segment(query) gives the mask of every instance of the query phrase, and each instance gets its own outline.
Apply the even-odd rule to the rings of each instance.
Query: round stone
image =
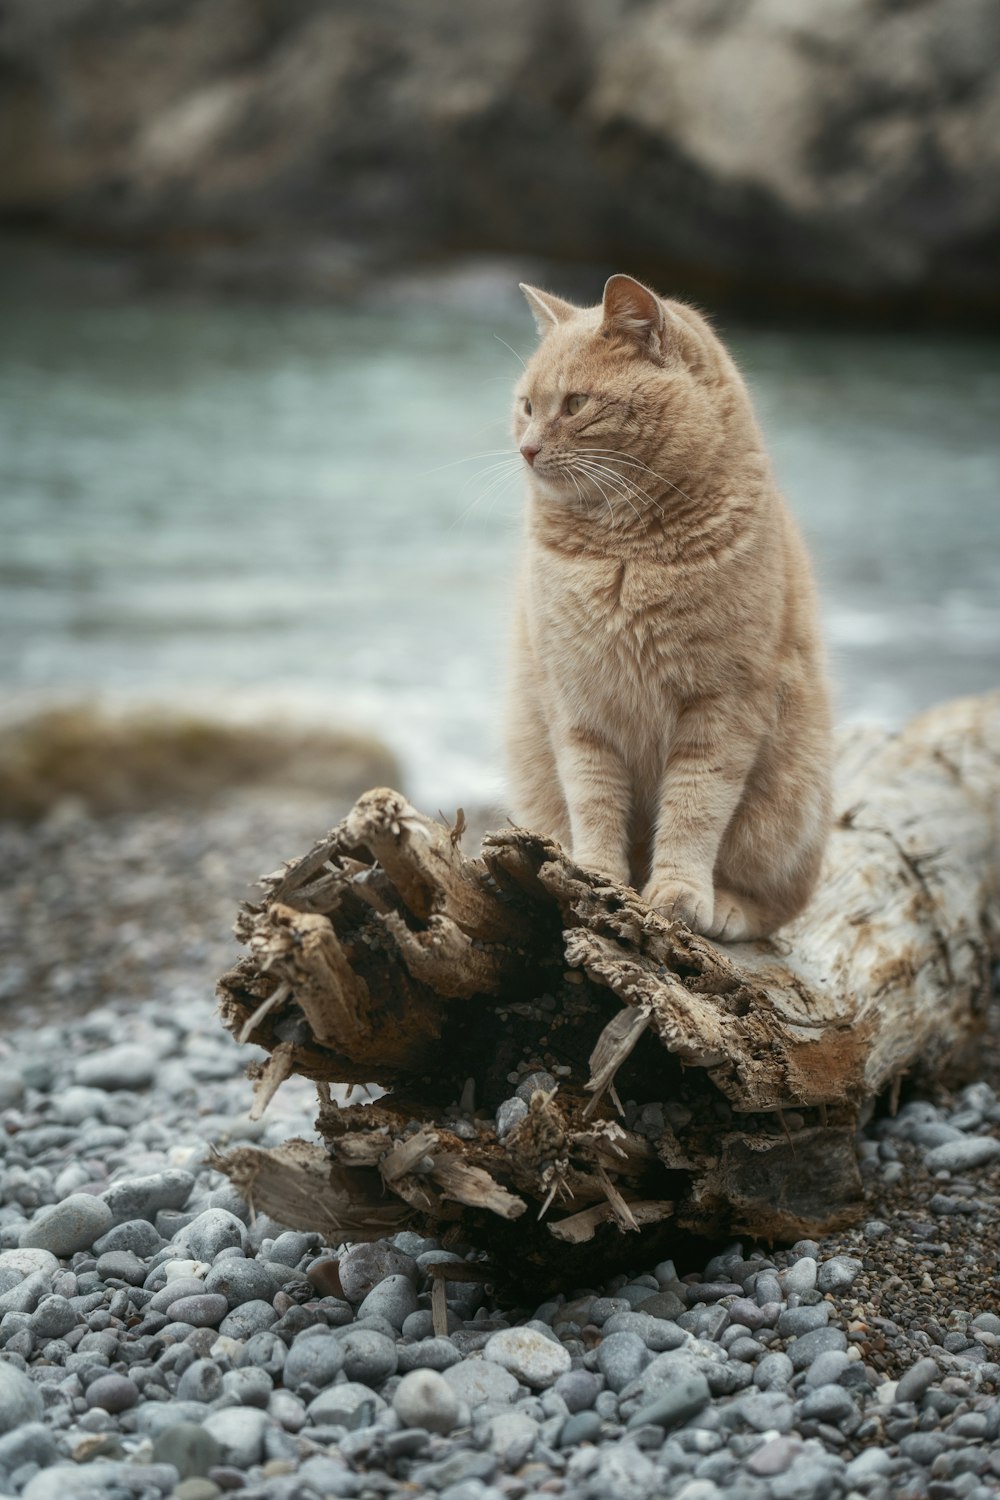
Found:
[[[197,1359],[184,1370],[178,1382],[176,1394],[179,1401],[194,1401],[207,1404],[217,1399],[222,1391],[222,1371],[215,1361],[203,1358]]]
[[[60,1339],[77,1325],[78,1318],[77,1313],[67,1298],[57,1295],[43,1297],[30,1317],[30,1325],[32,1332],[38,1339]]]
[[[26,1424],[40,1421],[43,1414],[43,1401],[40,1391],[29,1378],[13,1365],[5,1361],[0,1363],[0,1433],[11,1432]]]
[[[86,1405],[92,1409],[98,1407],[112,1414],[116,1414],[128,1410],[139,1401],[139,1390],[133,1381],[125,1376],[112,1373],[98,1378],[86,1387]]]
[[[266,1412],[251,1407],[232,1407],[211,1413],[203,1423],[204,1431],[214,1439],[222,1450],[223,1461],[243,1471],[264,1459],[264,1436],[270,1425],[270,1420]]]
[[[169,1426],[158,1433],[153,1442],[153,1458],[157,1463],[171,1464],[177,1469],[181,1479],[206,1476],[210,1470],[222,1461],[223,1451],[218,1441],[199,1424],[191,1422],[179,1422]]]
[[[484,1359],[499,1365],[524,1383],[536,1389],[548,1387],[562,1374],[570,1370],[572,1362],[569,1352],[560,1344],[534,1329],[521,1327],[497,1331],[489,1338],[483,1350]],[[621,1334],[617,1337],[634,1337]]]
[[[783,1281],[786,1294],[800,1295],[815,1290],[817,1283],[817,1262],[812,1256],[804,1255],[785,1270],[780,1280]]]
[[[67,1258],[77,1251],[86,1249],[112,1225],[112,1213],[101,1199],[88,1194],[72,1194],[61,1202],[41,1210],[21,1232],[18,1243],[21,1248],[41,1248],[60,1258]]]
[[[404,1427],[419,1428],[441,1433],[448,1433],[457,1425],[459,1417],[459,1401],[452,1388],[441,1374],[431,1369],[417,1369],[403,1376],[392,1399],[392,1406]]]
[[[177,1298],[166,1307],[166,1315],[171,1321],[188,1323],[195,1327],[218,1327],[228,1310],[226,1298],[220,1294],[202,1293]]]
[[[357,1315],[359,1319],[374,1316],[382,1317],[398,1331],[408,1316],[417,1310],[417,1294],[412,1279],[401,1274],[394,1274],[383,1279],[363,1300],[358,1309]]]
[[[101,1090],[136,1089],[145,1087],[153,1081],[157,1066],[157,1057],[151,1049],[136,1044],[124,1043],[94,1053],[78,1062],[74,1070],[75,1082],[85,1087]]]
[[[217,1261],[205,1278],[205,1291],[222,1294],[230,1309],[252,1301],[271,1301],[279,1288],[277,1278],[264,1264],[257,1260],[240,1258],[234,1256]]]
[[[570,1415],[591,1409],[601,1388],[596,1376],[587,1369],[571,1370],[559,1376],[554,1385],[554,1391],[565,1403]]]
[[[416,1369],[432,1369],[440,1372],[457,1363],[461,1358],[461,1354],[450,1339],[443,1337],[433,1337],[420,1340],[412,1344],[402,1344],[397,1346],[397,1373],[404,1374]]]
[[[368,1403],[375,1417],[387,1410],[387,1403],[366,1385],[351,1381],[334,1384],[319,1393],[310,1403],[308,1409],[310,1418],[314,1425],[347,1425],[362,1405]]]
[[[341,1340],[330,1333],[319,1333],[310,1330],[296,1337],[286,1357],[282,1376],[283,1384],[292,1391],[316,1393],[332,1383],[344,1366],[345,1358]]]
[[[650,1354],[640,1335],[625,1331],[608,1334],[597,1349],[597,1365],[604,1377],[607,1387],[618,1394],[632,1381],[638,1378],[650,1361]]]
[[[229,1248],[244,1248],[246,1237],[246,1228],[237,1216],[222,1208],[210,1208],[195,1217],[174,1240],[181,1252],[198,1260],[213,1263],[222,1250]]]
[[[256,1299],[244,1303],[227,1312],[219,1325],[220,1333],[227,1337],[240,1340],[246,1340],[258,1333],[268,1330],[278,1321],[278,1314],[270,1303],[260,1299]],[[219,1298],[224,1303],[226,1298]]]
[[[897,1402],[918,1402],[934,1382],[940,1379],[941,1372],[936,1362],[930,1358],[924,1358],[919,1360],[906,1371],[897,1383],[895,1398]]]
[[[929,1151],[925,1157],[925,1165],[929,1171],[947,1170],[951,1172],[959,1172],[985,1165],[1000,1156],[1000,1140],[992,1136],[965,1137],[965,1138],[940,1145]]]
[[[788,1346],[787,1353],[795,1370],[801,1370],[809,1366],[818,1355],[833,1350],[846,1350],[847,1344],[846,1336],[839,1328],[829,1327],[821,1327],[806,1333],[797,1338]]]
[[[162,1171],[144,1176],[120,1179],[112,1184],[101,1197],[111,1211],[116,1225],[121,1225],[133,1220],[153,1220],[158,1212],[165,1210],[179,1210],[184,1208],[194,1187],[193,1174],[178,1168],[169,1168]],[[143,1253],[133,1245],[137,1253]]]
[[[601,1417],[594,1411],[589,1409],[579,1411],[567,1417],[560,1431],[559,1438],[559,1448],[573,1447],[585,1442],[596,1443],[599,1439],[603,1425]]]
[[[337,1339],[343,1353],[343,1367],[348,1380],[372,1387],[381,1385],[383,1381],[396,1373],[397,1365],[396,1349],[393,1340],[381,1333],[371,1330],[353,1328]]]
[[[482,1404],[508,1404],[516,1401],[519,1393],[518,1381],[508,1369],[483,1358],[469,1358],[461,1361],[444,1372],[444,1378],[461,1401],[465,1402],[473,1409]]]
[[[629,1420],[629,1429],[652,1425],[669,1428],[687,1420],[701,1411],[711,1399],[708,1383],[702,1375],[690,1375],[668,1385],[651,1401],[639,1407]]]
[[[416,1282],[417,1266],[413,1257],[400,1250],[389,1242],[383,1240],[357,1244],[349,1248],[339,1261],[337,1269],[343,1296],[353,1304],[361,1303],[375,1287],[389,1276],[402,1275]]]
[[[824,1262],[818,1269],[817,1278],[817,1288],[824,1293],[839,1293],[847,1291],[862,1270],[862,1262],[854,1257],[844,1256],[836,1256]]]

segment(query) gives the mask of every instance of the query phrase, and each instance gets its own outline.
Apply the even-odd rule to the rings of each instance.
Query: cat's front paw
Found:
[[[654,874],[647,883],[643,892],[644,899],[666,919],[682,921],[694,931],[705,934],[712,925],[714,906],[714,896],[712,887],[699,887],[673,876]]]

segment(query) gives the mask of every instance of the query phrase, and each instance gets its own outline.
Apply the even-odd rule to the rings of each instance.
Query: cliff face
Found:
[[[269,245],[337,240],[401,257],[460,249],[488,249],[621,264],[751,293],[780,286],[812,296],[921,296],[984,307],[995,298],[1000,226],[1000,8],[986,0],[837,0],[820,8],[788,0],[509,0],[501,7],[448,0],[45,0],[0,0],[0,216],[72,232],[179,247],[219,239]]]

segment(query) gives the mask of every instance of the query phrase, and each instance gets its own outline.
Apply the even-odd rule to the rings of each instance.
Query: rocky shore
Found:
[[[261,1500],[430,1495],[449,1500],[537,1500],[550,1495],[623,1500],[797,1500],[805,1497],[988,1500],[1000,1480],[1000,1311],[996,1284],[1000,1226],[1000,1068],[991,1031],[977,1082],[907,1099],[896,1116],[874,1118],[858,1143],[870,1195],[866,1221],[833,1236],[781,1249],[739,1241],[698,1251],[693,1262],[629,1265],[607,1285],[568,1286],[542,1302],[512,1302],[474,1281],[448,1281],[447,1331],[434,1329],[429,1265],[473,1252],[403,1234],[373,1245],[337,1245],[252,1215],[210,1163],[229,1142],[312,1136],[313,1094],[302,1080],[289,1080],[260,1122],[248,1120],[247,1054],[217,1024],[210,989],[232,951],[226,935],[244,880],[317,831],[318,805],[243,797],[190,816],[171,809],[99,819],[59,814],[32,829],[6,824],[0,829],[7,1017],[0,1066],[0,1494],[45,1500],[92,1494],[208,1500],[231,1489]]]
[[[931,0],[868,0],[807,10],[766,0],[655,0],[569,5],[563,0],[515,0],[501,8],[462,6],[457,0],[243,4],[243,0],[101,0],[40,6],[33,0],[9,0],[0,14],[0,60],[8,152],[0,184],[0,221],[68,235],[85,244],[142,247],[220,283],[349,290],[380,265],[479,251],[614,265],[713,301],[826,306],[889,304],[916,313],[997,310],[995,267],[1000,234],[1000,30],[991,0],[942,6]]]

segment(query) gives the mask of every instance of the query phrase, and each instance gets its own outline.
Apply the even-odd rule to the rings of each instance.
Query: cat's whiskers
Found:
[[[632,494],[641,495],[632,485],[621,476],[593,461],[587,460],[578,460],[581,470],[591,478],[597,484],[599,475],[613,487],[613,492],[627,503],[640,522],[643,517],[631,498]]]
[[[520,473],[521,463],[520,457],[508,453],[505,458],[490,465],[467,481],[463,488],[464,490],[472,480],[487,480],[482,489],[452,523],[453,527],[465,521],[481,503],[488,499],[495,501],[503,491],[505,486],[515,480]]]
[[[600,493],[604,499],[611,517],[611,529],[615,528],[615,511],[606,491],[595,473],[589,473],[585,466],[576,459],[576,465],[581,473]]]
[[[464,457],[418,472],[418,477],[425,477],[464,464],[480,460],[502,456],[512,458],[516,457],[514,451],[509,447],[496,450],[489,450]]]
[[[691,503],[695,503],[694,498],[673,481],[667,477],[653,470],[647,465],[633,456],[624,453],[620,450],[600,449],[590,449],[586,452],[604,457],[607,461],[621,463],[638,469],[667,485]]]

